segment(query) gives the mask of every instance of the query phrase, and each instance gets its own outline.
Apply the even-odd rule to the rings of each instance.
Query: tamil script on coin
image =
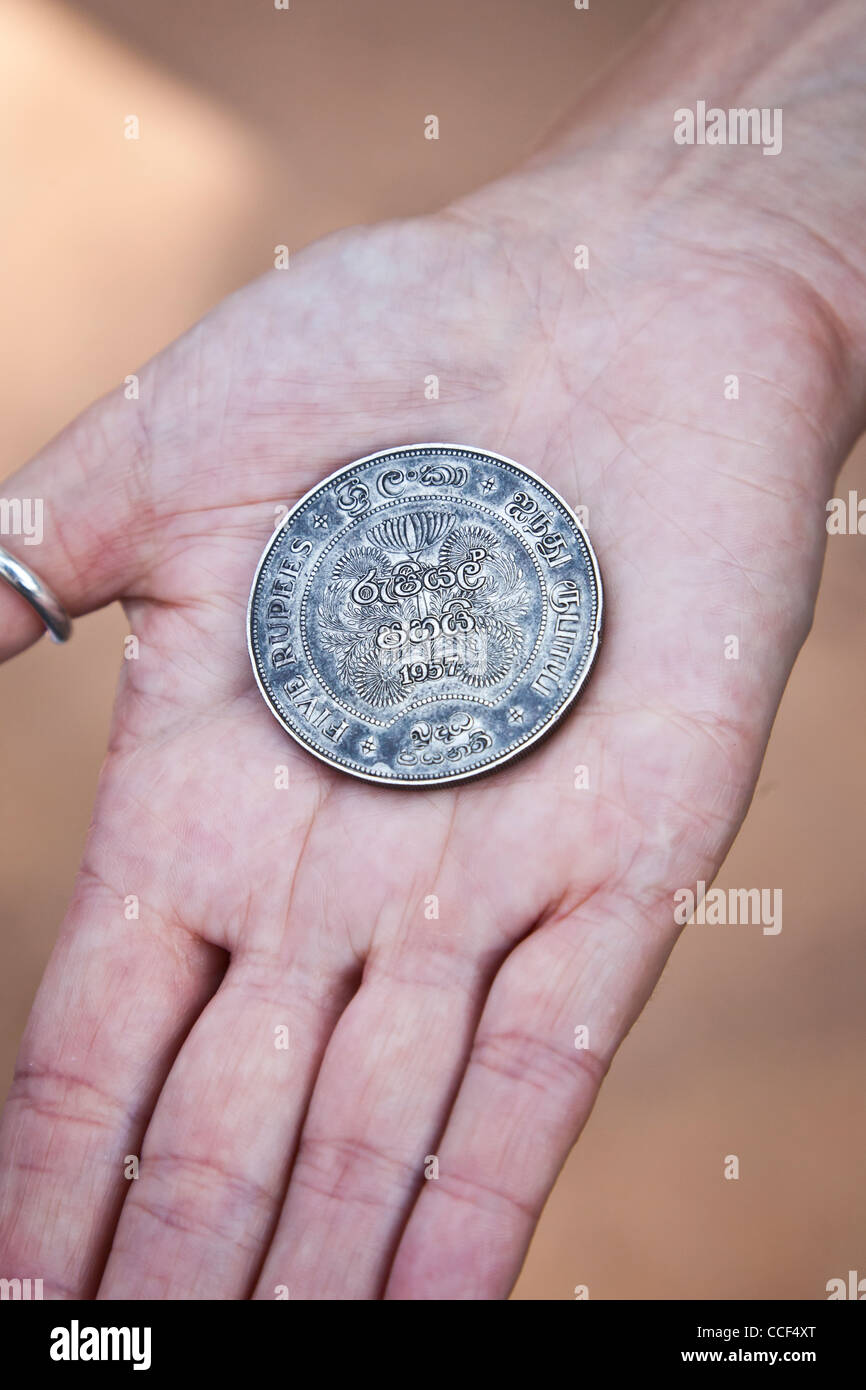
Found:
[[[569,709],[589,673],[601,638],[602,594],[598,565],[585,531],[567,504],[532,471],[496,454],[461,446],[427,444],[390,449],[359,460],[325,478],[290,511],[265,548],[253,583],[248,610],[248,643],[255,676],[264,699],[285,730],[310,752],[343,772],[388,785],[412,786],[450,783],[487,773],[529,750]]]

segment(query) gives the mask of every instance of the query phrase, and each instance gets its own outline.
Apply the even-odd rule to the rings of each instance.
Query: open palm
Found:
[[[745,812],[781,691],[809,621],[820,567],[824,494],[845,441],[828,440],[811,419],[808,383],[831,370],[820,308],[781,277],[717,261],[700,245],[610,237],[599,271],[574,269],[571,230],[484,223],[464,208],[437,217],[338,234],[236,295],[142,372],[139,401],[111,398],[86,415],[9,486],[49,499],[54,527],[40,569],[76,612],[121,596],[140,649],[125,664],[91,832],[73,902],[30,1020],[0,1136],[2,1273],[42,1272],[51,1297],[487,1298],[507,1295],[547,1194],[588,1113],[611,1057],[648,996],[674,940],[673,891],[712,878]],[[256,691],[245,647],[245,607],[253,571],[280,511],[337,466],[378,449],[431,439],[492,449],[531,467],[587,515],[605,583],[607,627],[597,668],[571,717],[533,754],[489,778],[455,788],[398,790],[364,784],[320,764],[280,731]],[[30,638],[29,615],[16,609],[6,651]]]

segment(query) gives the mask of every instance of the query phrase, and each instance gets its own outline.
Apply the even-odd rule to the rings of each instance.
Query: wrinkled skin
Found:
[[[50,1297],[275,1298],[499,1298],[509,1293],[546,1196],[590,1109],[610,1059],[653,988],[676,936],[673,891],[713,877],[746,811],[781,692],[810,622],[823,551],[825,501],[854,429],[844,334],[807,270],[827,255],[798,227],[787,232],[793,274],[762,255],[715,248],[765,242],[759,213],[668,198],[672,211],[598,187],[559,207],[540,173],[507,180],[436,217],[338,233],[238,293],[142,371],[139,402],[110,397],[74,425],[6,489],[51,500],[44,573],[78,613],[120,595],[141,655],[124,663],[106,762],[75,896],[30,1020],[0,1136],[3,1275],[41,1272]],[[570,718],[529,757],[487,779],[454,788],[402,791],[367,785],[324,767],[283,734],[255,690],[245,647],[245,605],[254,568],[278,514],[333,468],[380,448],[433,439],[490,448],[535,469],[573,504],[584,505],[605,582],[606,629],[596,670]],[[30,616],[13,599],[4,610],[6,655],[35,635]],[[575,242],[591,246],[590,270],[573,268]],[[124,1177],[125,1155],[142,1156],[138,1181]],[[440,376],[440,399],[424,399],[429,373]],[[739,376],[739,399],[724,398],[728,374]],[[127,896],[139,897],[139,920],[126,920]],[[289,790],[274,786],[278,766],[289,766]],[[439,1179],[424,1181],[425,1162],[436,1155]],[[589,1028],[589,1047],[575,1048],[577,1026]]]

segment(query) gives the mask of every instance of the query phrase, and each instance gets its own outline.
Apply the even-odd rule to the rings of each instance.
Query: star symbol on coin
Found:
[[[495,479],[488,477],[483,482],[481,485],[482,491],[489,492],[496,486]]]
[[[328,529],[328,521],[326,517],[320,514],[314,515],[313,522],[315,528],[322,529]]]
[[[524,717],[524,711],[518,707],[510,709],[508,717],[511,724],[518,724],[522,722]]]
[[[372,756],[376,751],[376,741],[371,737],[367,737],[360,746],[363,753],[368,756]]]

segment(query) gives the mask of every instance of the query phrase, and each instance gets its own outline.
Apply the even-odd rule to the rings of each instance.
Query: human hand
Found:
[[[436,217],[337,234],[237,294],[142,372],[139,402],[112,397],[84,416],[5,490],[49,499],[52,524],[38,568],[76,613],[122,597],[141,656],[126,663],[80,879],[30,1021],[0,1134],[2,1271],[44,1270],[46,1291],[56,1297],[272,1298],[283,1285],[293,1298],[490,1298],[507,1294],[557,1170],[582,1126],[611,1057],[651,991],[675,938],[672,892],[713,877],[746,809],[783,685],[808,626],[820,569],[827,487],[859,424],[860,354],[837,330],[838,265],[796,226],[785,243],[798,270],[759,255],[774,233],[760,207],[654,200],[606,173],[593,150],[573,164],[581,193],[560,201],[557,163],[515,176]],[[608,624],[597,669],[573,714],[532,756],[478,783],[408,792],[361,784],[316,762],[279,731],[255,690],[243,639],[249,583],[277,512],[338,465],[376,449],[433,438],[496,450],[536,470],[573,504],[585,505],[604,579]],[[6,655],[36,635],[30,614],[1,594]],[[572,268],[574,242],[590,246],[590,273]],[[142,1156],[138,1181],[123,1176],[128,1154]],[[724,398],[727,374],[739,375],[740,399]],[[440,376],[440,400],[423,395],[429,373]],[[289,766],[289,792],[274,787],[278,764]],[[426,1156],[438,1156],[439,1179],[424,1181]],[[739,638],[740,660],[724,659],[728,636]],[[427,895],[438,895],[439,919],[424,917]],[[137,921],[123,913],[129,894],[141,902]],[[273,1045],[279,1025],[289,1028],[289,1050]],[[575,767],[588,768],[589,788],[575,787]],[[589,1028],[589,1048],[574,1047],[578,1026]]]

